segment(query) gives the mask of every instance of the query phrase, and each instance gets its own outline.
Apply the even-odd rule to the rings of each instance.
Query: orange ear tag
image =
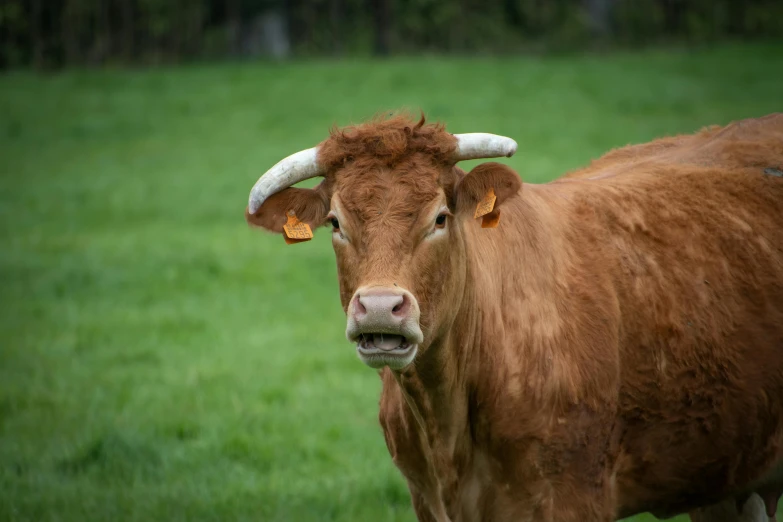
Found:
[[[494,228],[498,226],[500,218],[500,208],[491,213],[483,216],[482,221],[481,228]]]
[[[287,244],[293,244],[311,240],[313,238],[313,234],[309,225],[298,220],[293,209],[287,212],[287,223],[283,226],[284,232],[284,239]]]
[[[484,198],[478,203],[474,214],[474,218],[483,217],[482,222],[482,228],[494,228],[498,226],[500,213],[499,211],[493,211],[496,200],[496,196],[493,188],[490,188]]]

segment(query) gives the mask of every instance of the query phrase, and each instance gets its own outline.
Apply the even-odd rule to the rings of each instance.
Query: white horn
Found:
[[[301,181],[322,175],[323,171],[321,167],[317,162],[317,147],[300,151],[281,160],[260,177],[251,190],[249,198],[248,210],[251,215],[255,213],[269,196],[293,185]]]
[[[458,141],[455,156],[456,161],[486,158],[510,157],[517,151],[517,143],[512,139],[507,137],[485,133],[469,133],[465,134],[454,134]]]

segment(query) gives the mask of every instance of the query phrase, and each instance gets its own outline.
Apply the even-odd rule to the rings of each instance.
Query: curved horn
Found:
[[[456,161],[486,158],[510,157],[517,151],[517,143],[512,139],[507,137],[485,133],[469,133],[465,134],[454,134],[458,141],[455,156]]]
[[[324,171],[317,161],[317,147],[300,151],[281,160],[260,177],[251,190],[249,198],[248,210],[251,215],[255,213],[269,196],[301,181],[322,175]]]

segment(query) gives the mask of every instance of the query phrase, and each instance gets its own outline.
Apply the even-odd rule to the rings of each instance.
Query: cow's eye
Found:
[[[447,214],[443,213],[445,214],[440,214],[436,219],[435,224],[436,228],[444,228],[446,223],[447,218]]]
[[[339,231],[340,227],[339,225],[339,221],[335,218],[331,218],[331,223],[333,227],[334,231]]]

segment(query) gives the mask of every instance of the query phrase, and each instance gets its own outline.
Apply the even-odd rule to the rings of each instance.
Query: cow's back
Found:
[[[568,201],[569,228],[576,255],[596,257],[611,271],[621,315],[615,323],[619,331],[620,386],[618,400],[616,487],[621,514],[647,510],[666,515],[743,490],[752,490],[783,456],[783,114],[738,123],[722,129],[712,128],[693,136],[663,140],[642,147],[621,149],[547,188]]]

